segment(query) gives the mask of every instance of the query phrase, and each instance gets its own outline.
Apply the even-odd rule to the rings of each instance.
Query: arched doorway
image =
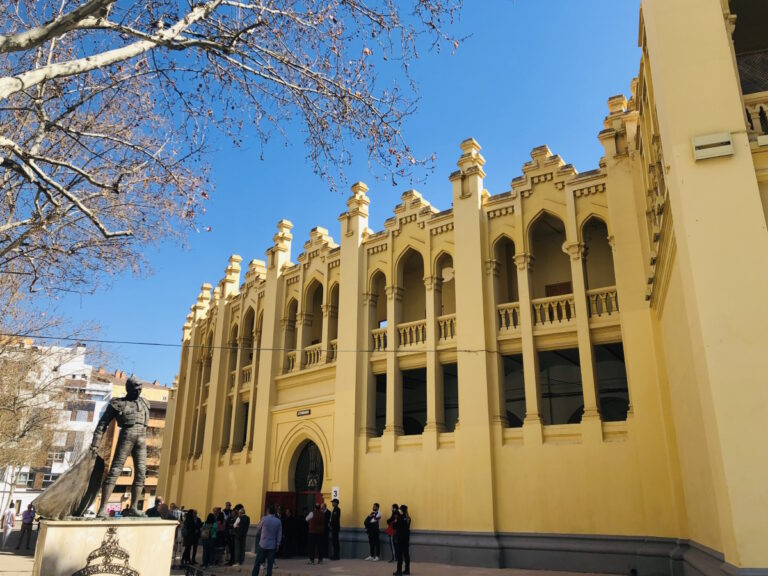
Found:
[[[321,492],[322,488],[323,476],[324,470],[322,456],[320,450],[314,442],[310,440],[303,445],[297,459],[294,476],[294,488],[296,492]]]
[[[299,444],[293,453],[288,476],[288,486],[290,491],[285,492],[271,491],[266,493],[265,506],[272,504],[280,506],[284,516],[290,509],[290,515],[295,517],[304,518],[313,508],[315,504],[323,501],[322,491],[324,475],[324,463],[321,450],[313,440],[305,440]],[[305,554],[306,534],[302,535],[297,533],[289,553]]]

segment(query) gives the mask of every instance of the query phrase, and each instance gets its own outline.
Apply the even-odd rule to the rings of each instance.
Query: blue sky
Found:
[[[611,94],[628,94],[630,81],[637,73],[640,53],[637,44],[639,0],[482,0],[466,0],[454,33],[470,36],[455,54],[423,52],[411,71],[419,85],[420,103],[418,112],[407,121],[406,134],[417,156],[438,155],[435,169],[424,182],[412,186],[403,181],[394,188],[388,179],[375,180],[369,173],[364,157],[345,170],[349,183],[362,179],[370,187],[370,227],[379,231],[406,189],[415,187],[439,210],[451,206],[451,190],[448,178],[459,156],[459,143],[470,135],[480,142],[486,162],[486,187],[492,195],[505,192],[535,146],[545,144],[582,172],[596,167],[603,150],[596,138],[607,111],[606,101]],[[305,159],[301,133],[296,135],[294,144],[272,139],[262,152],[255,142],[238,149],[225,145],[211,158],[216,191],[200,223],[201,230],[210,225],[211,231],[190,234],[186,248],[170,243],[148,250],[151,274],[137,279],[129,274],[110,279],[93,295],[70,295],[59,301],[59,311],[74,321],[99,324],[98,338],[179,344],[184,319],[203,282],[218,283],[231,253],[242,255],[244,270],[251,259],[264,259],[279,219],[286,218],[294,222],[292,259],[296,259],[313,226],[324,226],[338,242],[339,230],[338,215],[344,211],[349,185],[334,193],[314,174]],[[117,345],[105,347],[111,356],[109,369],[119,368],[145,379],[170,384],[178,370],[180,350],[172,347]]]

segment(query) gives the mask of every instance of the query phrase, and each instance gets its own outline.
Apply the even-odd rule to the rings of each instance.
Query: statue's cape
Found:
[[[99,490],[105,467],[104,459],[86,449],[79,459],[47,489],[32,502],[36,510],[42,517],[50,519],[63,519],[67,517],[81,517],[94,500]]]

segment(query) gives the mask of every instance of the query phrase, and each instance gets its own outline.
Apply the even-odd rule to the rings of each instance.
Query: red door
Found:
[[[295,513],[297,501],[297,492],[267,492],[265,499],[265,515],[270,504],[280,505],[283,510],[290,509]]]

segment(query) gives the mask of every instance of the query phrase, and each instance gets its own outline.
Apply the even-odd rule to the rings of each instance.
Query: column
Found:
[[[333,307],[329,302],[321,305],[322,318],[321,341],[321,349],[320,364],[325,364],[329,356],[330,349],[329,332],[329,327],[331,315]],[[326,298],[330,298],[330,294],[326,292]]]
[[[362,401],[365,417],[363,421],[361,430],[366,438],[376,436],[375,413],[376,392],[375,377],[371,368],[370,358],[373,347],[371,333],[373,329],[378,299],[378,293],[363,293],[362,297],[363,309],[363,324],[362,335],[366,344],[363,348],[361,373],[363,377]]]
[[[503,379],[503,360],[501,355],[498,351],[498,327],[499,319],[496,306],[499,301],[497,290],[497,280],[499,273],[499,262],[491,257],[485,261],[486,282],[485,287],[485,297],[489,311],[488,340],[493,350],[497,351],[494,367],[489,370],[489,386],[494,392],[492,396],[492,422],[503,428],[509,426],[506,414],[506,406],[505,383]]]
[[[593,419],[600,420],[594,369],[594,354],[591,342],[589,327],[589,321],[584,276],[583,258],[584,252],[584,243],[570,242],[565,245],[565,251],[570,257],[573,292],[575,307],[575,316],[580,364],[584,404],[584,410],[582,421]]]
[[[301,312],[297,314],[295,332],[296,330],[296,346],[295,361],[293,371],[299,371],[305,366],[304,349],[305,345],[304,341],[305,337],[306,329],[312,322],[313,315],[306,312]],[[300,301],[298,306],[302,306],[302,302]]]
[[[519,299],[520,323],[526,405],[526,412],[523,426],[525,438],[538,443],[542,442],[541,429],[542,425],[539,406],[539,392],[538,379],[539,375],[538,356],[535,348],[533,334],[533,323],[531,297],[531,272],[534,258],[531,254],[521,253],[514,256],[517,272]]]
[[[436,435],[444,430],[444,402],[442,365],[439,360],[437,349],[439,333],[439,328],[437,324],[437,311],[441,301],[442,278],[436,276],[426,276],[424,280],[426,295],[426,349],[427,407],[427,419],[424,434],[434,438],[434,444],[431,440],[427,443],[436,447]]]
[[[386,436],[402,435],[404,431],[402,425],[402,374],[399,368],[397,356],[397,350],[399,346],[398,339],[397,325],[399,321],[403,289],[394,285],[386,286],[387,302],[387,383],[386,396],[386,416],[384,434]]]

